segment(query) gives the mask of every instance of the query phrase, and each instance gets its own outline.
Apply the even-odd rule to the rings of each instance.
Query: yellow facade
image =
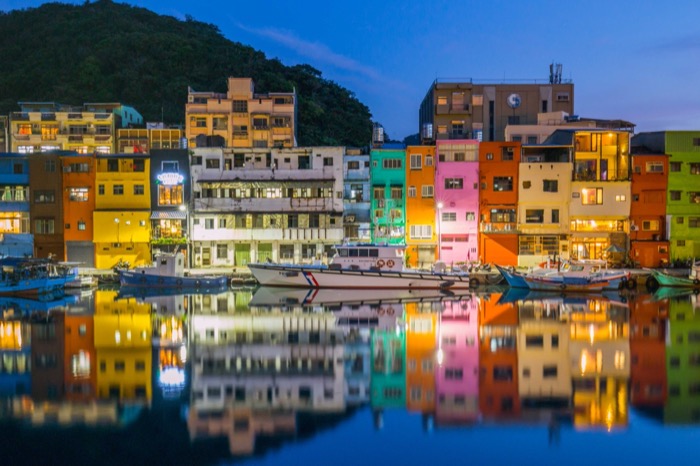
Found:
[[[435,225],[435,213],[436,209],[434,193],[435,173],[435,146],[408,146],[406,150],[406,239],[407,262],[409,266],[422,268],[429,267],[435,262],[436,255],[437,235]]]
[[[152,396],[152,338],[151,309],[149,303],[140,303],[135,300],[115,300],[117,291],[98,290],[95,294],[94,334],[97,364],[97,394],[99,398],[117,398],[122,401],[135,401],[148,403]]]
[[[252,78],[237,78],[229,77],[228,82],[228,92],[224,94],[212,92],[199,92],[189,89],[186,110],[186,135],[189,147],[201,147],[210,145],[206,138],[215,138],[220,142],[212,144],[227,147],[295,147],[296,94],[292,92],[281,92],[262,94],[255,94]]]
[[[150,149],[177,149],[181,148],[181,140],[183,136],[183,131],[179,129],[163,128],[150,129],[142,128],[129,128],[127,129],[119,129],[117,132],[117,152],[126,154],[135,153],[150,153]]]
[[[151,204],[150,161],[147,156],[141,155],[131,157],[122,155],[100,156],[96,159],[96,193],[95,210],[93,214],[94,228],[95,268],[113,268],[120,260],[128,261],[131,266],[140,265],[151,262],[150,249],[150,208]]]
[[[408,410],[426,413],[434,412],[435,407],[435,372],[439,359],[436,346],[437,319],[437,313],[433,312],[432,303],[406,303],[405,307],[406,329],[406,405]]]

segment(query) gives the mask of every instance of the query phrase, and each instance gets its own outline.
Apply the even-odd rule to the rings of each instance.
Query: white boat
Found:
[[[276,286],[314,288],[381,289],[436,289],[477,287],[487,277],[483,273],[478,277],[463,271],[442,272],[437,270],[429,271],[412,270],[404,268],[404,247],[395,245],[359,244],[344,244],[335,247],[336,252],[329,265],[318,264],[312,265],[278,264],[270,262],[266,263],[253,263],[247,265],[256,279],[262,286]],[[499,274],[491,274],[494,281],[501,281]]]

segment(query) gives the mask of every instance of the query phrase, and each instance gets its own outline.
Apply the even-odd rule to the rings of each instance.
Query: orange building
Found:
[[[435,229],[435,201],[434,196],[435,168],[434,164],[435,146],[408,146],[406,150],[407,161],[406,166],[406,242],[407,264],[412,267],[429,268],[436,261],[437,235]]]
[[[90,401],[96,399],[96,354],[94,342],[94,327],[92,314],[82,314],[76,315],[66,314],[65,321],[65,327],[64,370],[65,396],[67,400],[76,401]]]
[[[479,386],[479,410],[486,419],[500,419],[517,417],[520,413],[520,401],[518,387],[518,369],[516,335],[518,326],[518,311],[516,303],[499,303],[501,294],[492,294],[489,300],[481,299],[479,305],[480,338],[479,351],[479,365],[480,369]]]
[[[518,177],[521,144],[517,142],[482,142],[479,147],[480,207],[479,252],[481,263],[493,263],[501,265],[518,265],[518,235],[517,231]]]
[[[645,148],[636,147],[632,159],[632,176],[631,189],[632,199],[630,213],[630,252],[632,260],[639,263],[640,267],[658,267],[667,265],[669,260],[669,248],[668,233],[666,229],[666,218],[668,174],[668,154],[652,154]]]
[[[668,300],[658,301],[642,297],[636,297],[630,304],[630,348],[631,366],[630,370],[631,386],[630,395],[631,403],[635,408],[652,407],[663,407],[666,401],[667,392],[666,347],[666,324],[668,313]]]
[[[405,303],[405,313],[407,326],[406,337],[406,405],[408,410],[425,414],[433,414],[435,409],[435,390],[436,342],[437,308],[432,307],[440,304],[431,302],[419,303]]]
[[[93,240],[93,212],[95,208],[95,156],[74,154],[61,157],[61,161],[63,181],[63,207],[64,233],[66,260],[81,262],[89,267],[93,267],[95,254]]]

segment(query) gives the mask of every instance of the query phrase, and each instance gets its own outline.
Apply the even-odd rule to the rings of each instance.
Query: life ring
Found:
[[[469,280],[469,286],[474,288],[478,287],[480,283],[478,278],[472,278],[470,279]]]
[[[637,283],[635,279],[632,278],[627,281],[627,285],[628,289],[632,290],[637,288]]]
[[[566,288],[566,284],[563,283],[560,285],[560,289],[565,290]]]
[[[378,310],[378,314],[380,315],[384,315],[385,311],[386,310],[382,307],[381,306]]]
[[[388,309],[387,307],[387,314],[390,315],[394,315],[395,311],[393,307],[389,307]]]
[[[394,267],[395,263],[393,260],[389,259],[386,263],[387,267],[391,268]]]
[[[376,266],[380,268],[384,266],[385,264],[384,260],[380,259],[376,262]]]

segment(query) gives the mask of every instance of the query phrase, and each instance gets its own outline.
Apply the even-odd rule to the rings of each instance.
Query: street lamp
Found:
[[[438,201],[436,206],[438,211],[437,213],[438,217],[437,222],[437,229],[438,249],[437,258],[438,262],[440,260],[441,250],[441,234],[440,230],[441,220],[441,211],[444,206],[443,202],[442,201]]]
[[[120,243],[120,236],[119,231],[120,225],[120,221],[118,217],[116,217],[115,216],[114,221],[117,227],[117,243]]]

